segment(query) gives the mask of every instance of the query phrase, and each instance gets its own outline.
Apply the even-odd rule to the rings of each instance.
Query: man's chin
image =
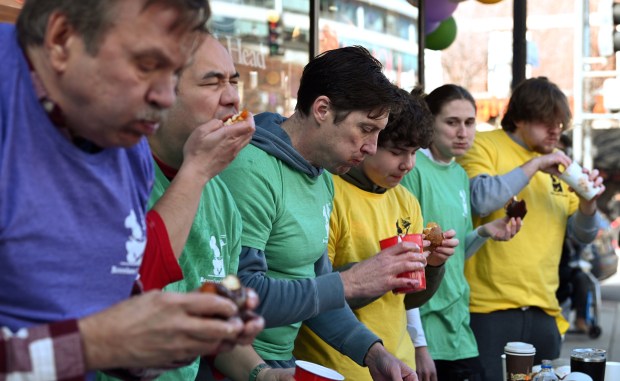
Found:
[[[352,167],[350,166],[340,166],[330,170],[329,168],[328,170],[329,172],[335,175],[343,175],[350,171]]]
[[[545,145],[546,146],[542,146],[536,147],[536,149],[534,151],[540,154],[544,155],[552,153],[555,149],[557,147],[553,146],[549,146]]]

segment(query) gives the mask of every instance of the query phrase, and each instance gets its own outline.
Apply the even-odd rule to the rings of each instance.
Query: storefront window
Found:
[[[254,113],[269,111],[289,116],[293,113],[301,74],[310,57],[310,0],[211,0],[212,16],[209,25],[210,30],[228,49],[240,74],[241,105]],[[343,46],[363,45],[384,65],[386,75],[396,84],[406,89],[412,89],[417,82],[417,9],[406,0],[393,0],[382,2],[363,0],[318,0],[320,9],[317,47],[321,52]]]
[[[241,106],[256,114],[264,111],[277,112],[289,117],[294,110],[299,82],[303,68],[309,60],[310,54],[309,16],[310,8],[310,0],[279,1],[269,0],[237,0],[232,1],[211,1],[213,14],[208,27],[230,52],[240,75],[240,86]]]
[[[343,46],[361,45],[367,48],[384,66],[386,75],[399,86],[408,90],[414,87],[417,83],[418,59],[417,28],[417,21],[418,9],[414,7],[406,0],[393,0],[389,2],[373,2],[362,0],[320,0],[319,34],[319,51],[321,52]]]

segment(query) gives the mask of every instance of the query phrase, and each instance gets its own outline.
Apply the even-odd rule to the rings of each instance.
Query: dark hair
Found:
[[[383,75],[381,63],[376,59],[364,48],[360,46],[350,46],[327,51],[315,57],[305,66],[300,82],[295,110],[304,116],[308,116],[312,105],[316,98],[323,95],[330,99],[332,108],[336,114],[335,124],[345,119],[350,112],[356,110],[368,111],[368,118],[375,119],[380,118],[397,106],[399,101],[396,87]]]
[[[502,127],[505,131],[512,132],[516,130],[516,123],[521,121],[530,122],[539,122],[553,124],[558,122],[562,123],[562,128],[566,129],[569,125],[571,118],[571,113],[567,98],[557,85],[551,82],[545,77],[538,77],[525,80],[516,86],[510,98],[506,112],[501,122]]]
[[[477,109],[475,100],[468,90],[462,87],[454,84],[445,84],[431,91],[425,98],[425,100],[432,114],[436,116],[440,113],[444,105],[455,100],[465,100],[471,103],[475,110]]]
[[[377,143],[379,147],[384,147],[390,142],[397,147],[415,147],[426,148],[431,144],[434,131],[433,123],[434,119],[432,114],[424,100],[424,94],[420,88],[414,88],[410,93],[402,89],[398,89],[398,93],[401,98],[401,105],[398,112],[391,112],[385,129],[380,132]]]
[[[24,48],[33,45],[42,45],[44,40],[49,16],[54,12],[61,12],[66,16],[79,35],[83,37],[87,52],[94,55],[97,51],[101,40],[113,23],[117,6],[122,1],[137,1],[135,0],[26,0],[19,14],[16,25],[20,45]],[[145,9],[154,4],[162,4],[179,10],[181,14],[175,26],[193,25],[192,30],[206,31],[206,24],[211,13],[208,0],[143,0]]]

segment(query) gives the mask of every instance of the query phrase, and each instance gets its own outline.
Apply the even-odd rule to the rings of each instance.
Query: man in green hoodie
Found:
[[[333,272],[327,253],[329,222],[334,194],[331,173],[342,174],[361,163],[365,156],[376,153],[378,135],[385,127],[391,110],[400,108],[400,99],[397,88],[383,75],[381,64],[362,47],[346,47],[326,52],[316,57],[305,67],[301,80],[295,113],[288,119],[278,114],[265,113],[255,116],[256,131],[249,146],[245,147],[231,165],[220,174],[235,199],[243,220],[242,249],[239,267],[239,276],[244,284],[256,290],[262,302],[257,310],[265,319],[266,329],[255,339],[254,346],[259,355],[272,367],[294,367],[293,345],[302,321],[324,340],[362,366],[368,366],[374,379],[416,381],[414,371],[384,349],[380,339],[356,319],[346,302],[358,298],[376,297],[396,288],[413,286],[415,281],[396,277],[399,272],[416,270],[427,263],[418,245],[404,242],[383,251],[371,259],[361,262],[342,272]],[[420,295],[420,303],[431,297],[427,293]]]

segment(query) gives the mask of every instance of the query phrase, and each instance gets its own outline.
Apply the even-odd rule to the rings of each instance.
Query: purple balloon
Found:
[[[435,21],[425,20],[425,35],[427,35],[431,33],[437,29],[441,23],[441,21]]]
[[[453,2],[449,0],[433,0],[427,2],[425,8],[425,14],[427,22],[430,21],[440,22],[446,19],[451,16],[458,6],[458,2]]]

